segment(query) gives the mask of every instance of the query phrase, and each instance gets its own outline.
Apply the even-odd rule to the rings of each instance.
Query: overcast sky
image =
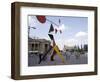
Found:
[[[59,25],[59,27],[58,27],[53,24],[53,27],[59,29],[57,30],[61,29],[62,31],[61,35],[59,32],[56,34],[54,32],[54,37],[56,42],[60,49],[64,49],[63,48],[64,45],[71,46],[78,45],[80,46],[82,44],[87,44],[88,42],[88,34],[87,36],[88,32],[88,18],[86,17],[71,17],[67,16],[63,17],[64,16],[60,17],[62,16],[46,16],[46,19],[50,20]],[[28,26],[37,28],[35,29],[33,29],[31,28],[29,36],[32,38],[35,37],[48,39],[50,40],[48,36],[48,32],[51,24],[52,24],[51,22],[47,21],[45,23],[41,23],[37,20],[36,16],[32,15],[34,16],[28,16]],[[59,18],[61,21],[60,25],[59,23]]]

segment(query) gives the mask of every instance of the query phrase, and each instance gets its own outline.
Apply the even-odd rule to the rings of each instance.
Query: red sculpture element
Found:
[[[46,21],[46,17],[44,16],[36,16],[39,22],[41,23],[45,23]]]

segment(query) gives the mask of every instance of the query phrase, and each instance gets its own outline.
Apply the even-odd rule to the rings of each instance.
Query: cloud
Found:
[[[83,37],[87,35],[87,33],[85,32],[79,31],[81,32],[76,33],[75,36],[76,37]]]
[[[69,39],[65,41],[65,45],[70,46],[75,46],[76,45],[78,41],[76,39],[72,38],[70,39]]]
[[[62,38],[54,40],[56,41],[56,43],[60,49],[61,51],[62,49],[63,51],[64,45],[69,46],[71,47],[76,45],[79,46],[86,44],[88,44],[88,43],[87,39],[81,38],[83,39],[78,38],[80,39],[73,37],[75,38],[71,38],[67,39],[66,38],[64,39]]]
[[[85,32],[81,31],[76,33],[74,38],[77,40],[77,44],[79,45],[84,44],[88,44],[88,34]]]
[[[56,40],[55,39],[56,43],[60,49],[61,50],[63,50],[64,46],[65,45],[69,46],[73,46],[77,45],[78,41],[75,39],[70,38],[72,39],[60,39],[62,38]]]

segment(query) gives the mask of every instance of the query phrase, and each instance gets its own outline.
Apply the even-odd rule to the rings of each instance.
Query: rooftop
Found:
[[[33,38],[28,38],[28,42],[50,42],[50,40],[42,39],[37,38],[31,39]]]

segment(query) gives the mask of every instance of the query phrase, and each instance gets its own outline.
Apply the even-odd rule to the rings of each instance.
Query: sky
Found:
[[[58,45],[61,50],[62,50],[64,45],[69,46],[73,46],[78,45],[79,47],[82,43],[82,45],[87,44],[88,44],[88,18],[86,17],[79,17],[63,16],[45,16],[47,20],[46,21],[45,23],[41,23],[37,20],[36,16],[32,15],[29,15],[28,18],[28,26],[37,28],[35,29],[30,28],[32,29],[30,29],[29,36],[32,38],[36,37],[49,40],[51,39],[49,38],[48,34],[50,27],[51,23],[56,30],[56,27],[59,31],[59,29],[63,31],[61,32],[63,33],[57,32],[57,34],[53,33],[54,35],[55,41],[57,45]],[[60,26],[58,27],[54,24],[48,21],[49,20],[57,24],[58,25]],[[59,23],[59,19],[61,20],[60,25]]]

